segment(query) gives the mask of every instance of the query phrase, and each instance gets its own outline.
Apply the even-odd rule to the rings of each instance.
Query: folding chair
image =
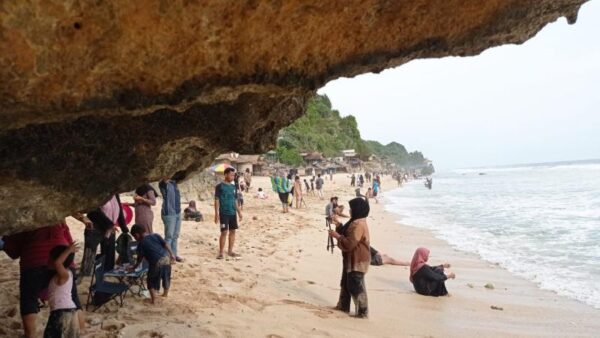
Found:
[[[96,259],[94,266],[94,272],[91,281],[86,304],[86,311],[88,311],[89,306],[93,304],[94,308],[92,311],[95,311],[102,307],[107,305],[113,299],[121,308],[123,305],[123,299],[126,292],[129,288],[128,284],[120,283],[104,282],[104,256],[101,256]]]
[[[144,276],[146,276],[148,272],[148,268],[149,268],[147,260],[144,259],[141,264],[141,269],[132,273],[127,275],[129,281],[130,287],[137,286],[139,292],[135,293],[130,289],[132,294],[140,296],[142,292],[147,290],[144,283]],[[137,251],[138,241],[131,241],[129,244],[129,249],[132,254],[133,258],[133,262],[137,262],[137,258],[138,256]]]

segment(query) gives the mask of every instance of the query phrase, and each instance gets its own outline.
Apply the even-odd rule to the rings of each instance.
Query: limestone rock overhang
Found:
[[[579,8],[587,0],[363,0],[357,1],[249,0],[245,1],[197,0],[167,1],[163,0],[39,1],[0,1],[0,235],[52,224],[75,211],[85,211],[100,205],[113,193],[132,190],[139,184],[179,172],[184,176],[208,165],[217,154],[227,151],[258,153],[266,151],[274,144],[278,130],[302,115],[308,98],[329,80],[398,66],[417,58],[476,55],[489,47],[526,41],[547,24],[563,17],[574,24]]]

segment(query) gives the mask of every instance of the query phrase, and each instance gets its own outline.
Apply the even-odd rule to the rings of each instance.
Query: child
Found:
[[[156,294],[160,289],[161,280],[164,291],[162,296],[167,298],[170,285],[171,273],[171,266],[175,261],[176,257],[170,248],[162,237],[156,233],[148,234],[144,226],[138,224],[134,224],[131,230],[131,234],[139,243],[137,249],[138,256],[136,265],[130,269],[135,270],[141,263],[144,257],[149,263],[149,268],[147,276],[147,286],[150,292],[151,298],[150,302],[155,305]]]
[[[71,338],[80,336],[77,306],[74,301],[72,292],[74,280],[72,271],[68,268],[73,264],[74,254],[79,249],[78,244],[74,243],[69,246],[62,245],[56,246],[50,251],[49,269],[55,271],[54,275],[51,278],[48,287],[48,301],[51,311],[44,333],[44,338],[57,337]]]
[[[258,192],[256,196],[256,198],[262,199],[266,199],[268,197],[262,189],[263,188],[258,188]]]
[[[242,190],[239,190],[237,193],[237,201],[240,209],[243,210],[244,201],[244,197],[243,196]]]

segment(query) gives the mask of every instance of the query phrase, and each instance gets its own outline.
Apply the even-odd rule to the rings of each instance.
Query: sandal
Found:
[[[220,260],[222,260],[224,258],[222,254],[219,254],[216,258]]]

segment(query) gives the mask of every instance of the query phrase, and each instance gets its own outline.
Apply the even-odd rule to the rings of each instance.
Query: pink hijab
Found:
[[[415,252],[412,259],[410,267],[410,281],[413,282],[413,275],[422,267],[427,263],[429,257],[429,253],[430,253],[429,249],[423,247],[419,247]]]

